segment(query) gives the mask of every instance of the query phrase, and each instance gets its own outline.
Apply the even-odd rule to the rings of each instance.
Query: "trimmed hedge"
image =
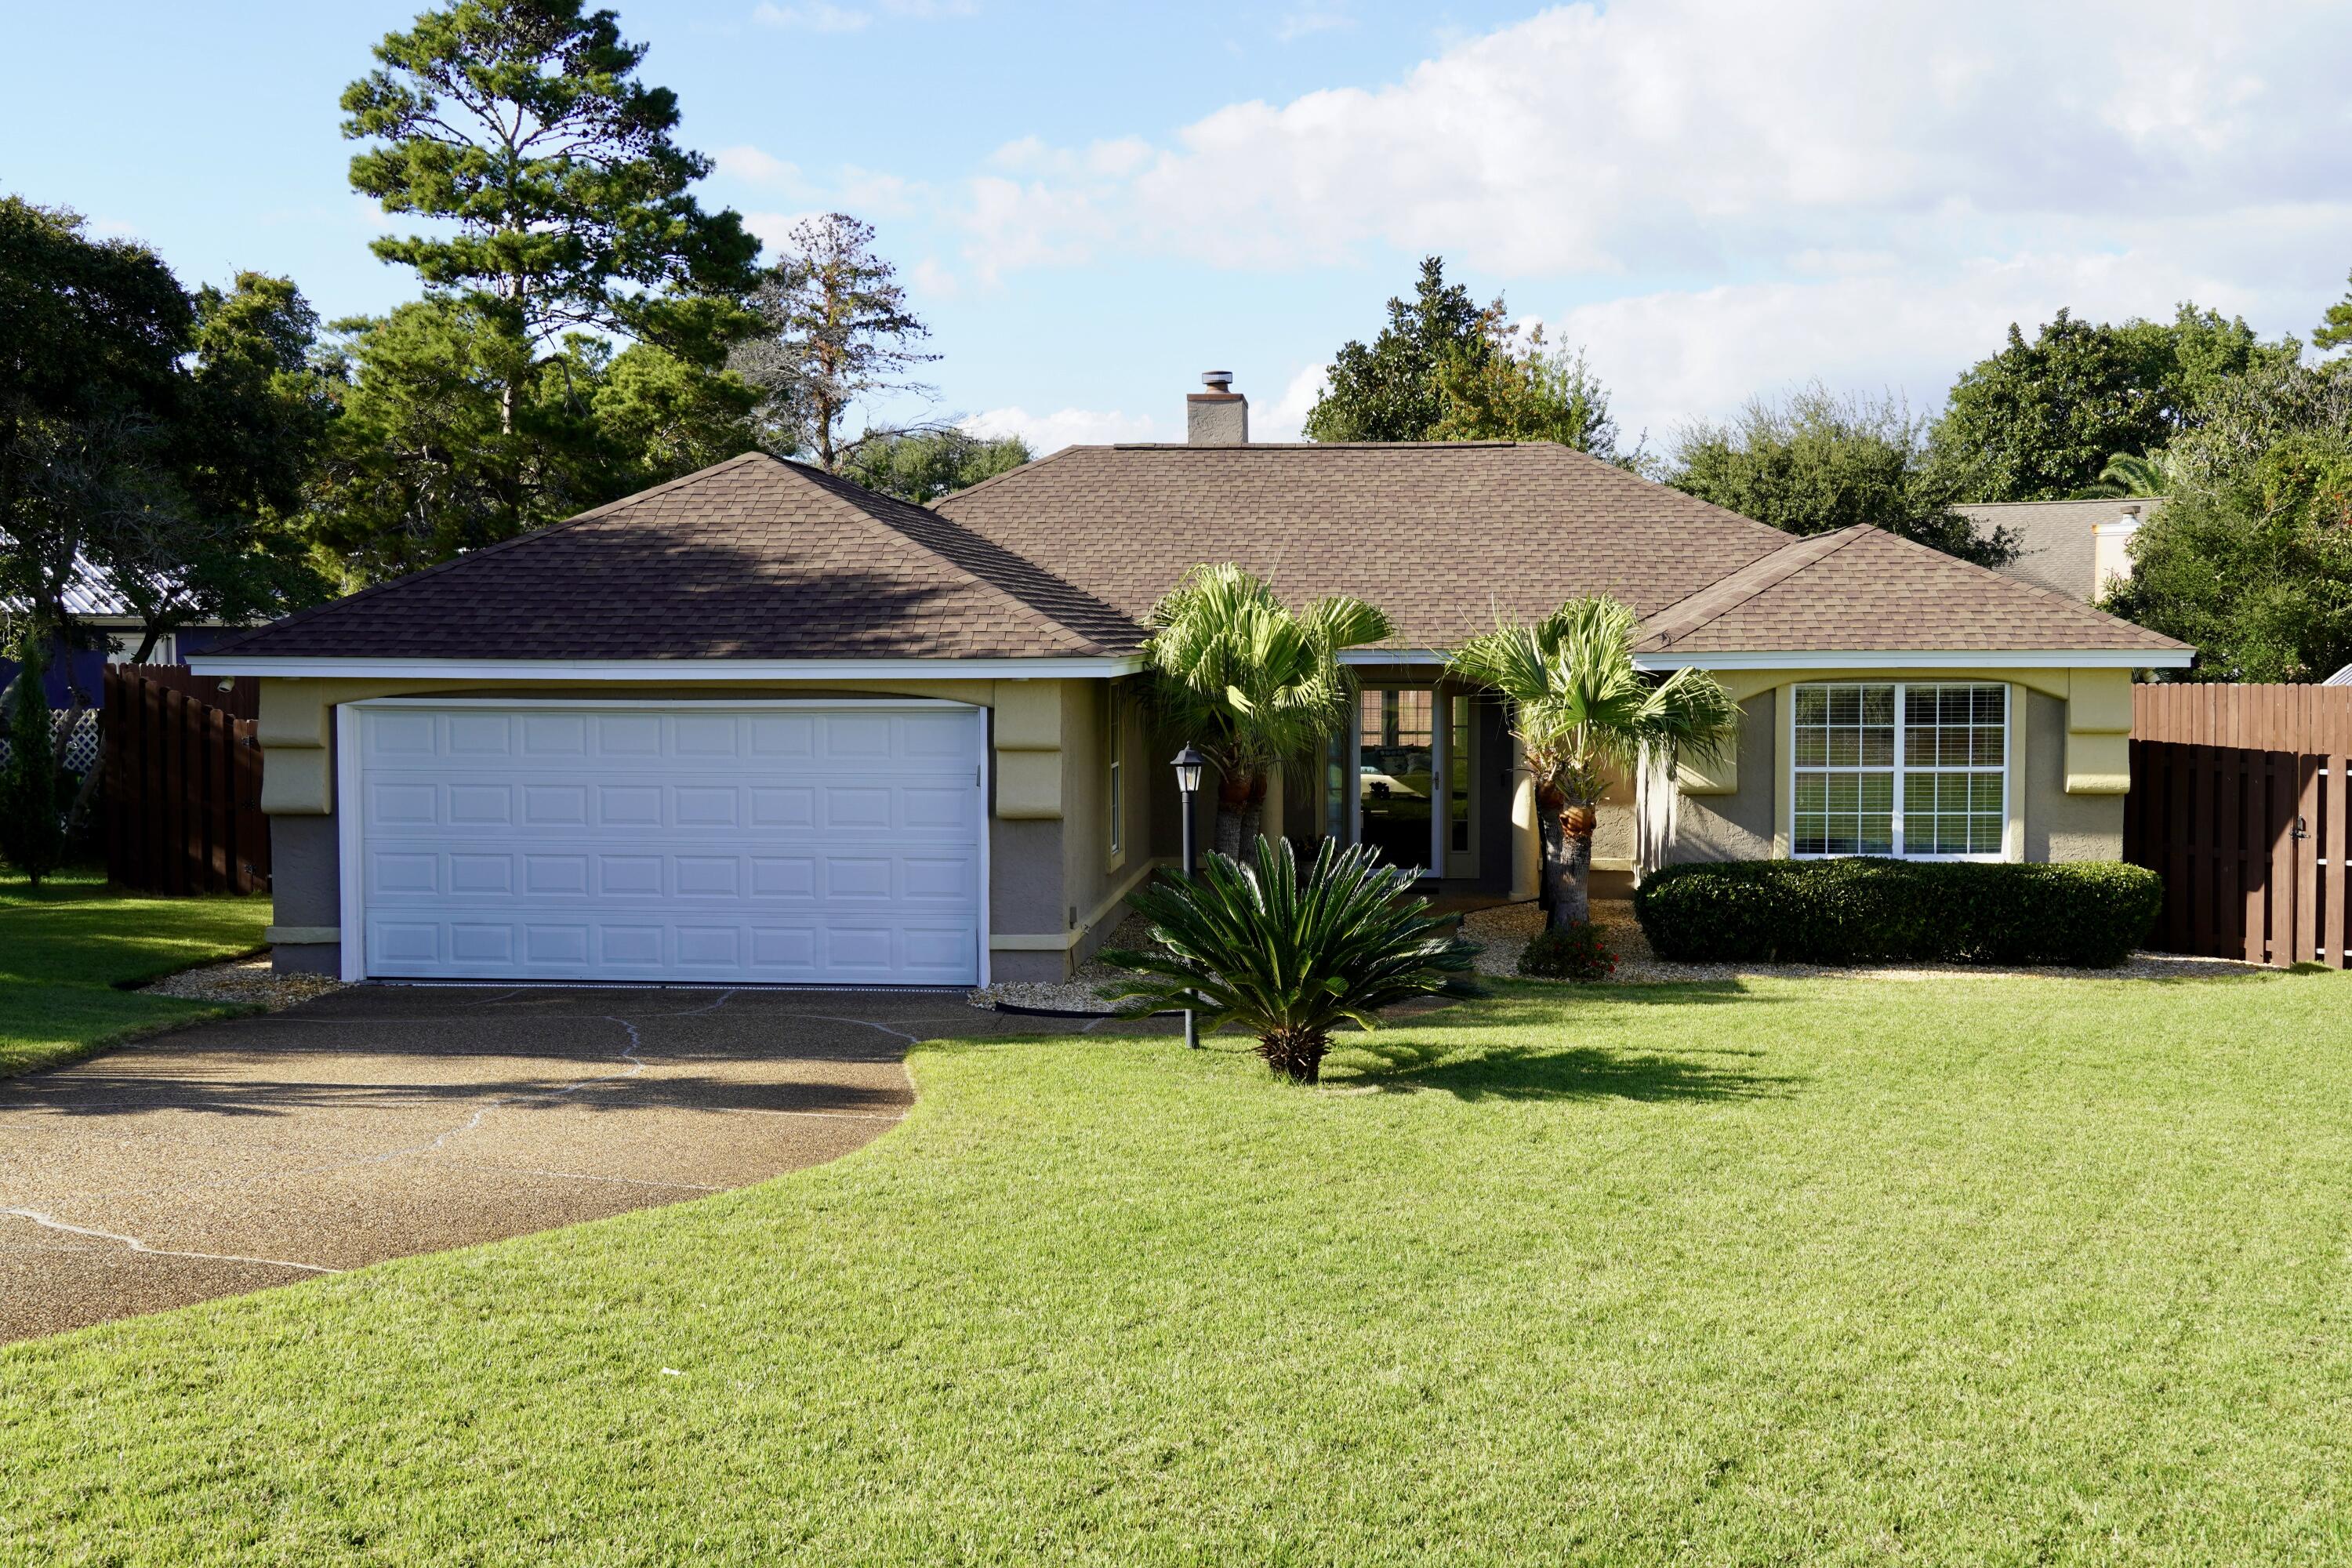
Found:
[[[2116,862],[2041,864],[1900,861],[1874,857],[1809,861],[1752,861],[1675,865],[1644,878],[1634,897],[1635,914],[1655,952],[1678,961],[1814,963],[1923,962],[2110,967],[2123,963],[2147,938],[2163,907],[2163,881],[2153,870]]]

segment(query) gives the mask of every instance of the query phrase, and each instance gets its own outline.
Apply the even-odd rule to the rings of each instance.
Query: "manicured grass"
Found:
[[[34,889],[20,877],[0,874],[0,1077],[74,1059],[114,1040],[161,1026],[236,1009],[115,990],[117,984],[142,982],[200,963],[228,958],[260,947],[272,906],[268,897],[173,900],[111,892],[97,873],[66,873]]]
[[[2305,974],[2219,983],[1857,982],[1579,993],[1522,989],[1416,1019],[1335,1058],[1322,1090],[1277,1086],[1229,1040],[1191,1056],[1168,1040],[1092,1037],[924,1047],[913,1059],[921,1101],[901,1129],[835,1165],[689,1205],[215,1303],[0,1352],[0,1559],[73,1562],[1113,1563],[2314,1563],[2352,1554],[2352,983]]]

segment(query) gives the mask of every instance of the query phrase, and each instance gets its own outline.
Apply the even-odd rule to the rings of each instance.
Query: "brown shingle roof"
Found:
[[[1335,592],[1357,595],[1389,611],[1399,647],[1447,648],[1507,617],[1532,620],[1576,595],[1610,592],[1646,616],[1647,647],[1681,652],[2179,648],[2179,645],[2066,599],[1866,527],[1801,541],[1562,447],[1546,444],[1072,447],[921,510],[804,466],[751,454],[224,643],[216,652],[278,657],[507,659],[751,659],[1044,658],[1133,653],[1152,605],[1195,563],[1234,561],[1262,574],[1295,604]]]
[[[2054,590],[2032,586],[1874,528],[1861,524],[1834,533],[1793,541],[1778,552],[1645,619],[1635,649],[1644,653],[2068,650],[2163,653],[2185,650],[2186,645],[2094,609]]]
[[[946,519],[804,466],[751,453],[546,529],[294,616],[220,646],[216,651],[275,657],[547,658],[1064,658],[1133,651],[1143,634],[1122,616]]]
[[[1643,612],[1662,608],[1787,542],[1787,535],[1564,447],[1541,443],[1075,447],[935,502],[936,510],[1139,620],[1197,562],[1235,562],[1261,574],[1293,603],[1349,592],[1382,607],[1397,626],[1399,647],[1446,647],[1494,626],[1497,615],[1532,619],[1575,595],[1608,591]]]

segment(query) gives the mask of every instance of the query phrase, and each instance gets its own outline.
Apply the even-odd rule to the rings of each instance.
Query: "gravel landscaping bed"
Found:
[[[272,972],[270,956],[263,954],[180,972],[141,988],[149,994],[190,1000],[257,1005],[274,1012],[343,988],[342,983],[330,976],[314,974],[279,974]]]
[[[1111,1010],[1097,994],[1100,986],[1122,977],[1124,973],[1091,957],[1080,965],[1071,980],[1059,983],[1000,983],[971,992],[970,1000],[974,1006],[990,1010],[1002,1005],[1106,1015]],[[1150,921],[1130,912],[1112,934],[1104,946],[1136,948],[1149,945]]]
[[[1911,980],[1971,975],[2153,979],[2179,979],[2267,973],[2262,966],[2225,960],[2144,952],[2115,969],[2081,969],[2042,965],[2004,969],[1959,964],[1903,964],[1839,966],[1788,963],[1685,963],[1660,959],[1652,951],[1627,900],[1594,900],[1591,919],[1620,962],[1610,984],[1724,981],[1744,977],[1857,977]],[[1518,978],[1515,965],[1528,941],[1541,928],[1542,913],[1531,901],[1473,911],[1464,917],[1464,934],[1484,945],[1476,962],[1480,973]]]

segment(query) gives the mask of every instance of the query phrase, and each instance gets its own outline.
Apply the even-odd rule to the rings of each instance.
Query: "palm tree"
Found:
[[[1346,722],[1356,688],[1339,658],[1340,649],[1383,641],[1393,630],[1385,614],[1360,600],[1342,595],[1318,600],[1298,615],[1287,609],[1262,580],[1235,564],[1198,565],[1154,607],[1146,658],[1156,678],[1149,693],[1160,731],[1200,749],[1220,773],[1215,848],[1235,858],[1259,832],[1268,776],[1276,767],[1305,761]]]
[[[2165,496],[2170,488],[2168,466],[2161,451],[2150,458],[2123,452],[2111,456],[2099,477],[2096,493],[2129,498],[2153,498]]]
[[[1570,601],[1533,627],[1503,625],[1458,649],[1452,665],[1456,678],[1496,689],[1512,704],[1512,728],[1535,782],[1543,853],[1543,882],[1555,928],[1589,921],[1589,869],[1597,805],[1612,774],[1633,777],[1643,764],[1670,765],[1680,758],[1704,763],[1720,756],[1736,735],[1739,710],[1713,677],[1686,668],[1659,681],[1636,669],[1631,652],[1637,618],[1629,607],[1605,595]]]

